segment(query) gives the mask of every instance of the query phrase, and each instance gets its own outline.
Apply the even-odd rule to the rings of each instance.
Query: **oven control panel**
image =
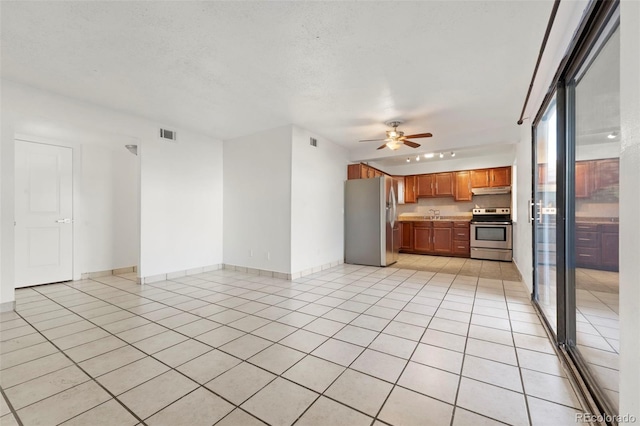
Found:
[[[472,211],[473,215],[510,215],[510,208],[474,208]]]

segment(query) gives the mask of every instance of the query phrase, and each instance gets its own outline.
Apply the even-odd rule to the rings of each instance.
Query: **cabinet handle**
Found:
[[[591,257],[591,255],[585,254],[579,254],[580,257]]]
[[[590,239],[588,238],[578,238],[578,240],[583,241],[590,241]]]
[[[457,246],[457,248],[465,248],[465,246]]]

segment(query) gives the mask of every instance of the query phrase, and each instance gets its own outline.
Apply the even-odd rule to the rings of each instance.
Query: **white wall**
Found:
[[[147,276],[222,263],[222,187],[221,142],[177,129],[180,137],[178,153],[163,145],[157,146],[159,124],[146,119],[85,103],[2,79],[2,251],[2,289],[0,302],[13,301],[13,217],[14,211],[13,188],[14,137],[70,146],[74,149],[74,201],[74,277],[79,278],[81,273],[137,265],[139,246],[155,250],[146,255],[138,266],[140,276]],[[144,196],[146,191],[154,192],[153,185],[140,186],[140,176],[148,176],[144,169],[139,170],[138,162],[143,157],[146,144],[150,154],[143,167],[150,173],[157,173],[159,169],[176,175],[176,179],[165,178],[174,185],[165,185],[163,197],[183,202],[183,194],[191,192],[193,187],[200,188],[199,197],[211,201],[199,209],[185,209],[168,208],[152,196]],[[192,224],[205,219],[206,223],[198,234],[206,243],[199,242],[194,246],[181,245],[179,251],[173,246],[159,244],[158,239],[169,243],[180,242],[176,235],[195,235]],[[186,157],[197,159],[194,173],[188,173],[182,168],[172,169],[172,161]],[[166,219],[148,221],[142,241],[138,227],[141,211],[150,216]],[[131,143],[139,145],[139,157],[132,156],[123,146]],[[132,201],[139,190],[144,198],[141,207]],[[211,179],[211,185],[203,189],[199,180],[204,176]],[[171,252],[171,256],[157,254],[164,251]],[[94,190],[103,191],[98,197]],[[206,173],[199,171],[210,166]],[[102,209],[116,213],[112,215]]]
[[[90,144],[82,144],[76,152],[80,151],[80,174],[76,176],[75,214],[77,218],[74,225],[78,247],[74,261],[78,266],[80,273],[102,271],[133,266],[138,266],[139,256],[139,181],[138,158],[126,150],[122,144],[112,143],[108,145]]]
[[[0,104],[0,135],[1,139],[0,148],[0,310],[9,310],[13,308],[13,302],[15,301],[14,288],[14,180],[15,145],[13,141],[14,129],[14,121],[9,102],[8,103],[3,95]],[[4,96],[4,86],[1,92]]]
[[[640,278],[640,226],[638,226],[638,213],[640,209],[640,68],[640,3],[635,1],[621,1],[621,42],[621,133],[622,147],[620,157],[620,273],[619,277],[620,293],[620,375],[619,392],[620,413],[635,416],[636,422],[640,421]]]
[[[531,122],[527,118],[521,126],[521,139],[517,146],[516,157],[515,178],[516,186],[514,190],[517,195],[512,202],[516,205],[515,211],[513,229],[513,260],[522,276],[523,280],[530,292],[533,288],[533,273],[532,226],[529,220],[530,208],[529,203],[532,193],[532,147]]]
[[[291,220],[291,270],[293,274],[343,260],[344,256],[344,183],[347,174],[348,154],[344,148],[294,125],[292,135]],[[315,147],[310,145],[310,137],[316,138],[319,146]]]
[[[292,126],[288,125],[242,137],[224,141],[223,157],[224,171],[224,263],[232,265],[285,273],[291,272],[291,186],[292,164]]]
[[[222,218],[223,210],[222,173],[222,142],[178,129],[178,143],[172,143],[152,136],[145,140],[139,153],[141,157],[141,249],[140,276],[145,277],[215,265],[222,263]]]

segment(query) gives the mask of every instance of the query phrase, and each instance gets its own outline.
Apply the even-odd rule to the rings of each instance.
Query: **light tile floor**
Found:
[[[1,314],[2,332],[0,424],[21,424],[147,425],[341,425],[477,425],[481,424],[548,425],[572,425],[582,408],[529,301],[527,290],[517,280],[481,277],[483,269],[494,276],[504,265],[481,262],[477,274],[342,265],[293,281],[222,270],[139,286],[133,273],[16,290],[17,312]]]

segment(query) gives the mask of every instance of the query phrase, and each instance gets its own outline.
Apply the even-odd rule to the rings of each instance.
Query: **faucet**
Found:
[[[436,210],[438,209],[434,210],[435,219],[438,220],[440,219],[440,210]]]
[[[435,210],[433,209],[429,209],[430,215],[430,219],[433,220],[435,215]]]

